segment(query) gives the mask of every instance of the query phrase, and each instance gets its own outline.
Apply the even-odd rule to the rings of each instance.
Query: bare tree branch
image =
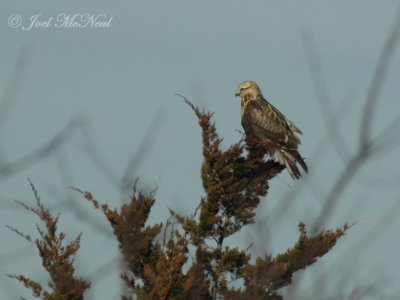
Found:
[[[377,241],[379,237],[385,230],[399,218],[400,200],[399,198],[395,203],[388,208],[386,210],[379,219],[364,236],[364,237],[359,240],[355,245],[347,250],[343,256],[344,257],[350,257],[354,253],[361,253],[366,247],[372,243]]]
[[[68,208],[80,221],[89,225],[99,233],[111,237],[111,233],[105,224],[101,223],[99,218],[92,214],[87,213],[83,208],[80,201],[75,198],[72,194],[71,189],[67,189],[65,196],[57,195],[56,198],[64,197],[66,199],[62,201],[63,206]],[[75,183],[73,181],[73,176],[68,163],[67,159],[65,157],[62,159],[58,157],[57,162],[60,177],[64,187],[71,186],[75,186]]]
[[[116,171],[112,168],[110,164],[101,152],[100,152],[96,142],[95,143],[93,131],[88,121],[86,121],[84,127],[83,125],[82,131],[84,146],[89,158],[98,169],[110,183],[116,187],[118,187],[120,184],[119,176]]]
[[[364,162],[374,154],[374,150],[377,151],[375,147],[374,142],[370,135],[371,122],[374,115],[375,109],[384,78],[385,78],[388,71],[388,67],[390,62],[393,57],[394,49],[396,48],[398,39],[400,34],[400,7],[395,19],[395,25],[393,29],[390,33],[383,48],[382,53],[374,74],[365,103],[363,114],[361,120],[361,129],[359,141],[359,146],[357,151],[347,164],[338,177],[327,197],[323,208],[313,228],[313,232],[317,232],[325,222],[327,222],[333,211],[340,197],[346,188],[357,173]]]
[[[0,104],[0,131],[3,129],[8,117],[11,108],[13,104],[16,100],[18,92],[23,82],[25,77],[25,73],[26,69],[30,62],[32,54],[32,48],[26,44],[21,47],[18,54],[17,60],[10,76],[10,78],[4,90]]]
[[[121,187],[122,193],[132,188],[133,181],[135,177],[138,177],[134,173],[145,159],[148,155],[157,134],[160,130],[162,125],[164,122],[166,117],[166,113],[164,109],[160,109],[154,117],[150,125],[147,129],[143,139],[140,143],[139,149],[134,153],[129,162],[126,168],[123,176],[121,182]]]
[[[369,89],[361,121],[360,136],[360,149],[368,148],[371,141],[371,128],[375,110],[384,81],[388,72],[389,66],[394,54],[400,34],[400,8],[399,8],[395,18],[395,22],[392,30],[387,38],[382,52],[373,76]]]
[[[311,185],[312,175],[314,174],[310,173],[302,179],[301,184],[297,184],[292,187],[288,192],[281,200],[276,208],[272,212],[269,216],[265,218],[267,221],[266,228],[270,228],[272,224],[275,224],[289,208],[291,206],[301,190],[307,186]],[[311,155],[310,169],[313,169],[312,165],[317,165],[321,159],[323,154],[326,152],[329,141],[330,136],[324,135],[320,140]],[[328,130],[329,131],[337,127],[341,115],[343,118],[347,111],[348,113],[347,97],[343,99],[343,100],[337,110],[333,112],[330,124]]]
[[[44,159],[57,150],[67,142],[73,135],[78,129],[82,127],[82,121],[79,117],[71,120],[67,126],[58,134],[43,145],[19,159],[15,161],[4,164],[0,166],[0,179],[11,176],[18,172],[31,166],[39,161]]]
[[[322,69],[318,53],[312,36],[310,32],[304,32],[302,38],[307,58],[311,75],[314,85],[316,96],[319,102],[324,121],[331,141],[336,151],[343,162],[346,162],[350,156],[349,148],[346,144],[343,136],[341,133],[339,125],[340,115],[333,115],[334,108],[326,85],[326,81]],[[333,123],[337,126],[332,126]]]

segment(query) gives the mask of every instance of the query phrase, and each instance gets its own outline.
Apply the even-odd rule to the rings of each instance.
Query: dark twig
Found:
[[[98,169],[109,182],[116,187],[118,187],[120,183],[117,173],[111,166],[104,155],[100,152],[99,148],[94,138],[94,133],[91,126],[90,122],[86,121],[82,129],[83,140],[85,149],[89,158],[97,169]]]
[[[301,184],[297,184],[291,189],[288,192],[279,203],[279,204],[266,219],[267,221],[266,228],[270,228],[272,224],[274,224],[282,218],[283,213],[287,211],[294,201],[302,189],[311,184],[310,182],[312,179],[312,173],[309,175],[304,177]],[[310,163],[311,169],[314,168],[311,166],[318,164],[326,150],[329,143],[330,136],[324,135],[320,140],[310,156],[312,159]],[[344,98],[340,105],[338,109],[333,112],[331,121],[329,125],[328,131],[332,130],[338,126],[339,116],[343,116],[348,111],[347,98]]]
[[[376,242],[383,232],[385,230],[399,218],[400,200],[399,199],[385,211],[381,217],[371,229],[351,248],[346,251],[343,257],[350,257],[354,253],[361,253],[363,248],[364,249],[373,242]],[[376,238],[370,238],[374,236]]]
[[[373,76],[369,89],[361,121],[359,150],[369,148],[371,140],[371,126],[372,128],[374,114],[381,90],[382,90],[383,84],[389,69],[390,63],[394,55],[397,44],[400,34],[400,8],[399,8],[395,18],[395,22],[393,28],[386,41]]]
[[[16,63],[11,73],[10,78],[4,90],[0,104],[0,131],[4,128],[4,124],[7,122],[7,118],[9,115],[10,110],[13,104],[16,100],[18,92],[25,78],[25,71],[30,62],[32,51],[31,47],[26,44],[20,49],[18,54]]]
[[[345,169],[341,172],[331,190],[326,198],[325,204],[312,231],[317,232],[323,224],[327,222],[333,211],[340,197],[346,188],[357,173],[362,164],[374,154],[374,140],[370,137],[371,123],[382,85],[388,71],[389,64],[393,56],[400,33],[400,7],[395,19],[395,25],[393,29],[390,33],[387,39],[370,85],[368,94],[365,103],[363,114],[361,120],[361,127],[358,150],[346,165]]]
[[[121,187],[123,193],[132,187],[132,182],[135,177],[134,173],[139,167],[143,162],[148,154],[155,140],[155,138],[166,118],[166,113],[164,109],[160,109],[154,117],[150,125],[147,129],[143,139],[140,144],[139,148],[133,155],[128,163],[121,181]]]
[[[80,221],[89,225],[99,233],[103,235],[111,236],[111,232],[109,231],[107,226],[99,221],[99,219],[96,219],[94,215],[87,213],[83,208],[80,201],[76,199],[71,193],[71,189],[67,189],[64,202],[62,200],[63,206],[68,208]],[[57,159],[59,174],[64,187],[75,185],[73,182],[73,177],[69,165],[68,161],[65,157]],[[57,195],[57,198],[63,197],[61,195]]]
[[[13,162],[6,163],[0,166],[0,179],[11,176],[20,171],[27,168],[41,160],[46,158],[57,150],[67,142],[73,135],[82,125],[81,118],[78,117],[71,120],[69,124],[58,134],[45,144],[30,153],[19,159]]]
[[[346,145],[345,140],[340,130],[340,126],[332,126],[332,124],[338,125],[340,118],[332,113],[334,110],[330,96],[326,85],[326,81],[322,69],[319,56],[312,36],[310,32],[306,32],[302,35],[302,39],[304,46],[311,74],[314,85],[316,96],[320,105],[321,110],[329,136],[336,151],[343,162],[347,161],[350,155],[349,147]]]

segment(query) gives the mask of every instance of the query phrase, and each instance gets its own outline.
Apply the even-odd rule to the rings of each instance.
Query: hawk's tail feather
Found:
[[[305,162],[303,158],[301,156],[297,150],[292,149],[288,149],[288,150],[294,157],[298,164],[299,163],[303,169],[307,174],[308,171],[308,167]]]
[[[308,172],[308,168],[302,157],[300,155],[297,150],[293,149],[281,148],[280,149],[276,149],[276,150],[273,155],[274,159],[280,163],[280,164],[285,165],[290,175],[293,179],[300,179],[302,176],[300,171],[296,164],[299,163],[306,173]]]

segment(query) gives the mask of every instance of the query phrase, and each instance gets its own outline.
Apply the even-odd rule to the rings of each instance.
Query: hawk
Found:
[[[244,81],[237,86],[236,95],[241,97],[241,122],[245,132],[246,136],[251,136],[265,145],[268,153],[274,160],[285,166],[293,179],[297,179],[301,178],[301,174],[297,165],[299,163],[306,173],[309,169],[297,149],[301,142],[297,134],[302,134],[301,130],[291,121],[288,119],[277,109],[264,98],[258,85],[252,81]]]

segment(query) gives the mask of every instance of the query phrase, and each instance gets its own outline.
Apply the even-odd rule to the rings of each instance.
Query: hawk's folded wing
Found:
[[[257,99],[254,101],[248,101],[244,109],[242,117],[242,125],[247,135],[251,135],[262,140],[267,139],[287,147],[297,149],[300,142],[294,131],[301,133],[297,127],[273,106],[263,99]]]

